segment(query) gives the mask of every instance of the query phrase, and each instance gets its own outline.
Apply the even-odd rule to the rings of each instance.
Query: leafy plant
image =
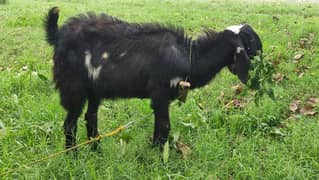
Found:
[[[251,67],[251,71],[250,69],[249,76],[250,78],[247,84],[247,86],[251,89],[256,90],[256,91],[254,95],[255,99],[255,102],[258,106],[261,97],[265,94],[267,94],[271,99],[275,99],[273,88],[271,86],[273,83],[272,79],[272,75],[274,72],[274,67],[273,65],[268,58],[269,57],[265,57],[262,55],[257,55],[252,62]]]

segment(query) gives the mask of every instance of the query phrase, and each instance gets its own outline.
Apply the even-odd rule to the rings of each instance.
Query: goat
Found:
[[[190,90],[206,85],[223,67],[228,66],[232,73],[236,74],[243,83],[247,83],[250,59],[262,50],[261,40],[249,24],[243,24],[229,27],[220,33],[209,29],[205,30],[201,36],[194,40],[186,34],[182,28],[161,25],[156,23],[129,23],[105,14],[97,15],[93,13],[89,13],[70,18],[62,27],[58,28],[59,9],[55,7],[50,9],[45,20],[46,38],[48,43],[54,47],[53,68],[55,86],[59,90],[61,103],[67,112],[64,124],[64,131],[66,138],[66,148],[74,146],[77,127],[77,120],[87,99],[88,105],[85,117],[88,138],[98,136],[97,119],[98,106],[103,98],[150,98],[155,118],[155,126],[153,138],[153,143],[162,146],[167,140],[170,130],[169,107],[170,102],[178,97],[180,88],[178,83],[186,81],[191,84]]]

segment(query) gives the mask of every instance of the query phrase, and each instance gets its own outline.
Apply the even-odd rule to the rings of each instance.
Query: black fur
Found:
[[[59,11],[58,7],[55,7],[51,9],[50,10],[47,17],[45,21],[45,27],[47,34],[46,38],[47,42],[51,45],[55,45],[56,44],[58,28],[57,22],[58,22],[59,15]]]
[[[197,88],[206,84],[224,67],[235,63],[236,48],[245,43],[239,35],[227,30],[220,32],[216,32],[212,30],[206,30],[202,36],[194,40],[187,36],[182,28],[170,27],[152,23],[136,24],[123,21],[104,14],[98,15],[91,13],[70,18],[59,30],[57,26],[58,12],[54,8],[49,11],[45,25],[47,36],[47,41],[54,46],[54,80],[56,84],[56,88],[60,91],[61,103],[67,111],[64,127],[66,138],[66,148],[75,145],[76,124],[86,100],[88,100],[88,108],[85,116],[87,128],[88,138],[98,136],[97,119],[98,106],[103,98],[129,98],[134,97],[151,99],[155,117],[155,126],[153,143],[163,145],[167,140],[170,128],[169,113],[169,103],[178,96],[178,86],[171,85],[171,80],[177,77],[181,80],[187,79],[191,84],[191,89]],[[102,67],[97,78],[90,74],[86,59],[90,59],[90,67],[94,69]],[[247,57],[245,51],[239,59]],[[252,44],[247,43],[245,49]],[[108,56],[102,56],[106,51]]]

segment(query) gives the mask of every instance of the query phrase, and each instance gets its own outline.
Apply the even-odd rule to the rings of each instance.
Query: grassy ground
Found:
[[[305,116],[297,110],[293,113],[289,105],[295,100],[300,100],[299,108],[302,108],[310,97],[319,97],[319,41],[318,36],[319,6],[307,4],[238,3],[237,1],[210,1],[132,0],[86,1],[82,0],[64,1],[42,1],[11,0],[5,5],[0,5],[0,168],[0,174],[10,169],[22,166],[22,170],[0,177],[4,179],[169,179],[283,179],[319,179],[319,121],[318,114]],[[133,99],[129,100],[105,101],[99,111],[99,132],[106,132],[132,120],[138,121],[133,127],[117,136],[102,140],[100,153],[91,152],[88,146],[80,149],[76,160],[73,156],[63,155],[27,168],[23,164],[63,149],[64,141],[62,126],[65,113],[59,103],[58,95],[52,84],[52,48],[45,43],[42,20],[48,9],[53,6],[59,6],[61,10],[60,24],[69,17],[79,13],[88,11],[105,12],[131,22],[140,22],[155,21],[183,26],[189,34],[196,36],[204,26],[221,30],[230,25],[249,22],[263,39],[265,54],[274,62],[277,75],[274,86],[276,100],[273,101],[266,97],[262,98],[259,107],[254,104],[252,94],[246,88],[239,94],[234,93],[233,86],[239,84],[239,80],[225,69],[208,86],[191,92],[186,103],[180,107],[175,101],[171,106],[172,135],[179,136],[179,143],[184,143],[192,150],[185,160],[171,142],[170,155],[167,163],[163,163],[161,154],[158,149],[150,147],[150,139],[153,129],[153,118],[149,100]],[[87,138],[82,115],[78,131],[78,141],[83,141]],[[300,60],[294,60],[295,54],[304,54]],[[318,105],[308,110],[318,112]]]

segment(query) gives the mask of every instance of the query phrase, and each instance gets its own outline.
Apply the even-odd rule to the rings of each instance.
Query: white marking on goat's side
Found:
[[[178,50],[176,46],[173,45],[171,46],[173,53],[174,51],[174,55],[177,56]]]
[[[175,77],[171,79],[170,82],[170,87],[172,88],[176,88],[178,84],[181,80],[184,80],[180,77]]]
[[[102,66],[100,65],[97,67],[92,66],[91,62],[92,56],[92,55],[89,50],[86,50],[85,53],[85,65],[88,71],[88,77],[94,80],[98,79],[100,72],[102,68]]]
[[[240,54],[240,52],[245,50],[245,49],[241,47],[237,47],[236,52],[238,54]]]
[[[243,26],[244,25],[232,25],[234,26],[230,26],[225,29],[234,32],[232,33],[239,34],[241,29]]]
[[[176,46],[172,45],[171,47],[174,52],[176,52],[178,49],[177,50]]]
[[[100,66],[99,66],[96,68],[94,70],[92,74],[92,79],[94,80],[98,79],[98,78],[100,74],[100,72],[102,68],[101,64]]]
[[[108,59],[109,55],[109,53],[107,52],[105,52],[101,55],[102,59],[106,59],[104,60]]]
[[[127,51],[122,52],[119,56],[120,57],[122,58],[123,57],[127,54]]]

